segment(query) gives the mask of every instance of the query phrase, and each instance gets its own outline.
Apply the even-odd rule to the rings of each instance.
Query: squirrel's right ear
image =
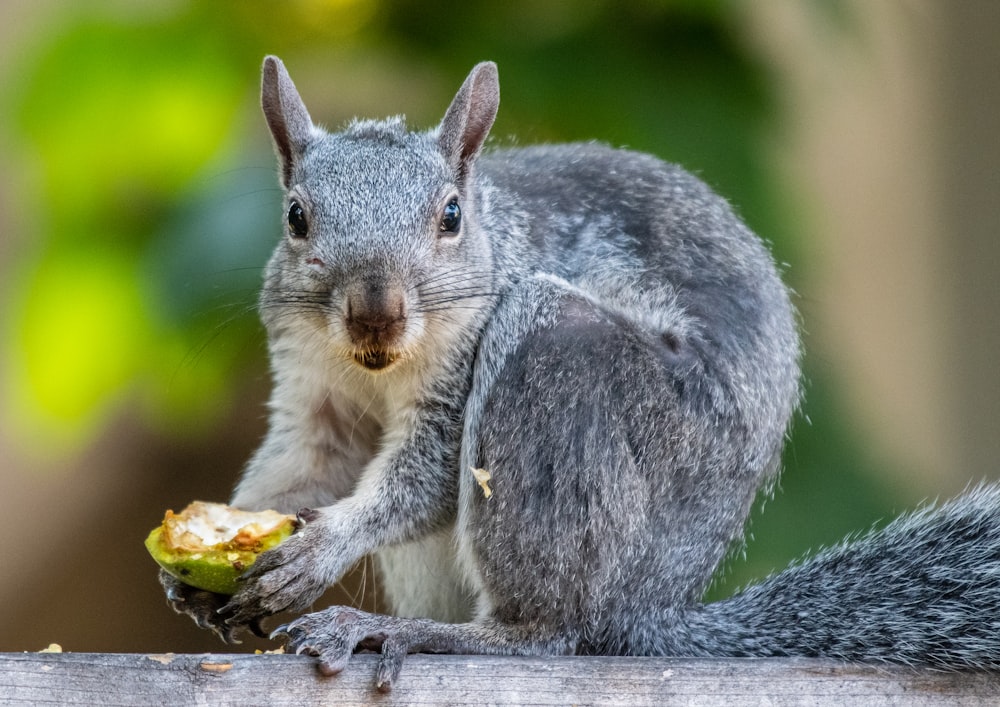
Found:
[[[308,112],[281,60],[274,56],[267,56],[264,61],[262,72],[261,105],[281,163],[282,182],[286,188],[291,187],[291,177],[295,163],[302,157],[314,131],[314,127]]]
[[[499,83],[497,67],[493,62],[482,62],[474,67],[457,93],[439,126],[438,143],[446,158],[461,178],[465,178],[474,159],[481,150],[496,116],[499,105]]]

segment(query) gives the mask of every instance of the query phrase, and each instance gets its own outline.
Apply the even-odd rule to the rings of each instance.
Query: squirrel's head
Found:
[[[476,65],[458,92],[437,129],[429,132],[408,132],[401,118],[379,121],[354,121],[343,132],[330,134],[315,125],[280,59],[267,56],[263,67],[262,108],[276,148],[285,195],[285,233],[272,258],[261,299],[262,316],[271,334],[307,326],[311,340],[368,371],[380,371],[430,348],[444,347],[467,330],[489,298],[492,285],[491,248],[479,226],[478,201],[473,178],[474,165],[496,116],[500,96],[496,66],[490,62]]]

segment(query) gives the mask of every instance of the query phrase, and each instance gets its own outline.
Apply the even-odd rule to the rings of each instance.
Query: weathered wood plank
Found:
[[[412,704],[540,705],[557,704],[692,705],[967,705],[997,704],[1000,699],[1000,673],[944,673],[921,670],[848,665],[808,660],[710,660],[642,658],[509,658],[474,656],[410,656],[397,686],[388,694],[377,693],[372,686],[376,655],[357,655],[344,673],[332,679],[320,676],[310,658],[286,655],[185,655],[0,653],[0,704],[33,705],[213,705]]]

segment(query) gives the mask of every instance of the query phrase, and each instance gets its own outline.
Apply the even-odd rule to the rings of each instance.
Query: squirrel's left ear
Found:
[[[292,174],[295,163],[302,157],[315,129],[306,108],[281,60],[274,56],[267,56],[264,61],[262,73],[261,104],[281,165],[282,182],[286,188],[290,187]]]
[[[499,84],[497,66],[492,62],[483,62],[474,67],[457,93],[439,126],[438,143],[445,157],[462,179],[466,177],[472,162],[481,150],[496,116],[499,105]]]

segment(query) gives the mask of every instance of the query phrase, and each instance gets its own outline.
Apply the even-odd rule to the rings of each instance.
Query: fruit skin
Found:
[[[153,558],[162,568],[182,582],[193,587],[225,595],[235,594],[239,587],[237,580],[253,563],[261,552],[276,546],[292,534],[296,527],[295,516],[279,514],[275,512],[250,513],[219,504],[193,502],[179,514],[167,510],[162,524],[150,532],[145,541],[145,546]],[[232,524],[233,534],[227,540],[209,545],[203,544],[201,538],[185,530],[190,519],[212,512],[214,519],[229,516],[237,520]]]

